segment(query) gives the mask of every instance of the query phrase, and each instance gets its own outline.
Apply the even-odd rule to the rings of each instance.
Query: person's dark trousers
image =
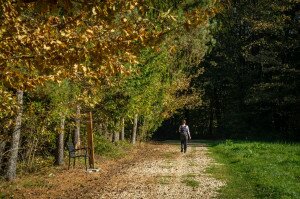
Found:
[[[181,152],[184,152],[184,154],[187,150],[187,136],[183,135],[180,136],[181,140]]]

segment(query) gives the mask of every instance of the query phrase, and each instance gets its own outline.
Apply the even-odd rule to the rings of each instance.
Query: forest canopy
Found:
[[[163,127],[158,132],[167,138],[173,126],[181,118],[187,118],[195,134],[202,138],[228,138],[282,140],[299,140],[299,117],[299,57],[300,5],[298,0],[265,0],[253,1],[244,0],[240,1],[230,1],[226,8],[215,17],[218,24],[213,34],[216,43],[212,51],[206,55],[201,65],[205,72],[191,81],[196,90],[203,93],[202,106],[192,110],[183,110],[174,119],[167,121]]]
[[[0,170],[10,179],[15,179],[18,156],[29,165],[34,165],[36,155],[49,154],[55,156],[55,163],[59,165],[63,163],[64,143],[71,139],[76,146],[85,141],[82,134],[86,129],[87,113],[92,112],[94,120],[94,131],[96,135],[107,137],[115,141],[126,138],[135,143],[136,138],[142,140],[151,137],[151,133],[159,127],[162,121],[170,117],[179,109],[187,106],[192,107],[201,103],[200,93],[189,87],[192,78],[202,73],[203,69],[200,65],[205,55],[211,48],[214,41],[211,31],[215,24],[212,19],[221,9],[221,4],[216,1],[178,1],[134,0],[126,1],[108,0],[104,1],[96,0],[91,1],[81,0],[1,0],[0,21],[0,76],[1,80],[0,87],[0,119],[1,125]],[[123,133],[128,129],[136,129],[131,132]]]

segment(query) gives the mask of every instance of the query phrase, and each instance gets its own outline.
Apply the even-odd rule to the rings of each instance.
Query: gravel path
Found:
[[[96,190],[89,195],[90,198],[112,198],[110,199],[117,198],[130,198],[134,199],[141,198],[147,199],[148,198],[161,198],[165,199],[172,198],[213,198],[217,197],[217,191],[224,183],[205,173],[205,169],[214,164],[212,159],[207,156],[208,151],[206,147],[199,144],[195,144],[189,148],[186,154],[179,152],[179,145],[171,144],[162,144],[155,147],[152,153],[156,153],[160,155],[156,158],[136,163],[117,175],[113,176],[106,185],[100,192]]]
[[[180,147],[178,141],[171,143],[139,143],[134,147],[125,155],[117,159],[101,159],[101,157],[97,157],[97,162],[101,170],[97,173],[86,173],[84,169],[79,165],[75,168],[68,170],[67,167],[49,168],[45,168],[44,172],[18,179],[13,186],[6,184],[6,188],[0,185],[0,192],[6,193],[14,198],[54,199],[131,199],[161,199],[195,198],[199,199],[204,198],[216,198],[218,189],[226,184],[209,175],[204,171],[211,165],[216,164],[208,155],[208,150],[206,146],[195,141],[190,144],[187,154],[180,153]]]

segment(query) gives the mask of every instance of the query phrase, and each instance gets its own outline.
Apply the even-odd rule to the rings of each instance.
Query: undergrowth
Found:
[[[127,141],[119,141],[115,143],[114,143],[102,136],[98,135],[97,134],[94,138],[94,145],[95,153],[102,156],[112,158],[117,158],[122,156],[133,146]]]

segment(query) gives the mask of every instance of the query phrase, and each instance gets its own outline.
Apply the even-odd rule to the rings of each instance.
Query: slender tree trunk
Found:
[[[120,140],[124,140],[125,138],[125,120],[126,119],[122,118],[121,129]]]
[[[210,137],[213,133],[213,118],[214,120],[213,113],[213,107],[211,103],[210,105],[209,120],[209,131]]]
[[[5,151],[6,141],[1,141],[0,146],[0,175],[2,172],[2,165]]]
[[[135,144],[136,142],[137,128],[138,118],[138,114],[135,114],[134,121],[133,129],[132,136],[132,144]]]
[[[10,149],[10,153],[11,153],[8,161],[7,178],[10,181],[16,178],[16,172],[18,153],[19,145],[20,141],[21,127],[22,114],[23,106],[23,91],[18,90],[17,93],[17,98],[19,107],[17,111],[16,121],[14,130],[12,134],[12,141]]]
[[[109,133],[108,128],[108,122],[106,121],[104,121],[103,125],[104,135],[108,140],[112,140],[111,134]]]
[[[147,121],[144,117],[143,123],[143,127],[142,125],[141,131],[140,140],[139,139],[140,143],[141,143],[141,142],[146,140],[147,125]]]
[[[63,118],[65,117],[61,118],[60,131],[58,135],[57,142],[57,150],[56,165],[62,165],[64,161],[64,132],[65,122],[65,118]]]
[[[74,134],[74,144],[77,149],[79,147],[81,143],[79,142],[81,142],[80,137],[80,109],[81,109],[80,105],[77,105],[76,116],[76,128]]]
[[[114,125],[118,128],[114,130],[113,133],[113,140],[111,141],[115,142],[118,142],[120,137],[119,127],[118,129],[119,125],[119,123],[118,122],[114,122]]]
[[[118,142],[119,140],[120,135],[119,130],[115,130],[114,133],[113,138],[113,142]]]

